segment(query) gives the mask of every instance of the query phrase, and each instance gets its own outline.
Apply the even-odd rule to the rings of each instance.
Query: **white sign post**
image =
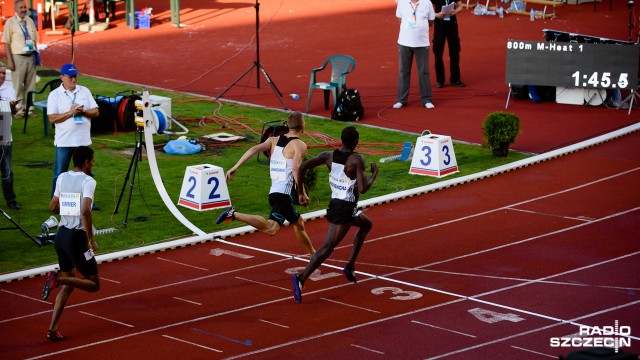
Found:
[[[453,143],[450,136],[431,134],[420,136],[417,140],[411,164],[409,173],[412,174],[432,176],[440,178],[459,171],[454,151]]]
[[[187,166],[178,203],[180,205],[194,210],[201,211],[209,210],[231,206],[229,194],[226,183],[224,170],[220,167],[208,164],[200,164],[202,165]]]

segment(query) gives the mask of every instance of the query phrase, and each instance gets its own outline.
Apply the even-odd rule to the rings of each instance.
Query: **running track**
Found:
[[[639,353],[640,295],[640,244],[637,237],[640,221],[640,133],[635,133],[579,152],[483,180],[366,209],[375,224],[358,262],[359,282],[355,285],[347,283],[339,271],[351,250],[347,238],[313,280],[305,285],[302,305],[293,303],[290,274],[306,264],[287,255],[303,253],[287,227],[275,239],[256,233],[230,239],[244,246],[213,242],[101,264],[102,290],[92,295],[76,290],[60,322],[66,341],[53,344],[44,339],[57,289],[48,302],[39,300],[44,277],[1,284],[0,348],[4,359],[24,358],[97,359],[129,358],[148,359],[210,359],[214,358],[397,359],[551,359],[570,350],[550,347],[550,338],[575,335],[579,325],[613,326],[615,320],[632,328],[631,350]],[[313,242],[319,247],[327,228],[325,219],[307,222]]]

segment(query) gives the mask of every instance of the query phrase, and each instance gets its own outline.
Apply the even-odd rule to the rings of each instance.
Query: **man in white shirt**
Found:
[[[4,26],[4,31],[2,35],[2,41],[5,45],[8,66],[7,67],[12,73],[12,80],[17,100],[19,100],[17,117],[21,117],[24,115],[22,106],[26,106],[26,100],[27,92],[35,89],[36,79],[36,48],[38,39],[38,35],[36,27],[33,21],[27,14],[28,9],[25,0],[15,0],[14,5],[16,15],[8,19]]]
[[[49,122],[55,126],[55,132],[54,145],[56,150],[55,157],[52,196],[58,176],[68,170],[72,155],[76,147],[91,145],[91,119],[99,116],[99,110],[97,104],[88,88],[77,84],[78,80],[78,72],[74,64],[64,64],[61,69],[61,86],[50,92],[47,103],[47,114],[49,118]]]
[[[16,195],[13,186],[13,173],[11,168],[12,156],[12,135],[10,131],[8,134],[3,134],[5,144],[0,143],[0,169],[2,180],[2,192],[9,208],[15,210],[19,210],[20,206],[16,200]],[[9,84],[5,83],[6,71],[7,70],[4,64],[0,63],[0,100],[5,101],[9,101],[12,115],[15,115],[17,102],[15,90]],[[4,119],[4,121],[12,121],[12,119]]]
[[[400,19],[400,28],[398,40],[399,68],[397,101],[392,108],[398,109],[407,106],[409,93],[412,62],[415,55],[417,67],[421,104],[428,109],[433,109],[432,93],[429,76],[429,29],[433,24],[436,15],[430,0],[397,0],[396,17]]]

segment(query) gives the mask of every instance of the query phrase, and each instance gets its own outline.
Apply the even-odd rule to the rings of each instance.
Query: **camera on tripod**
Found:
[[[134,121],[139,130],[145,126],[145,120],[143,114],[143,112],[145,105],[142,100],[135,100]]]

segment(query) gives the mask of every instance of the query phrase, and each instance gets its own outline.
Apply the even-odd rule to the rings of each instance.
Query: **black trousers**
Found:
[[[432,43],[432,47],[435,58],[435,62],[436,82],[444,84],[445,80],[445,67],[443,58],[445,46],[445,41],[448,45],[449,53],[450,83],[455,83],[460,81],[460,69],[459,65],[461,48],[457,21],[450,21],[436,20],[434,27],[434,37]]]

